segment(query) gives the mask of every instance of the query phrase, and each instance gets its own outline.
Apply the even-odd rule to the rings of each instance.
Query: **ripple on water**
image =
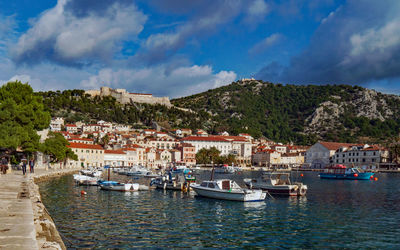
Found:
[[[310,187],[307,197],[281,198],[268,199],[264,202],[244,203],[197,198],[192,194],[154,190],[145,192],[123,193],[102,191],[95,187],[76,187],[70,175],[59,179],[40,184],[42,199],[55,221],[60,232],[68,239],[65,243],[71,248],[127,248],[131,247],[188,248],[267,247],[278,248],[396,248],[400,243],[400,212],[398,208],[400,204],[400,195],[397,191],[400,187],[400,175],[381,175],[378,182],[367,181],[363,182],[319,180],[315,173],[305,173],[305,177],[301,180]],[[86,190],[87,196],[80,196],[80,190]],[[252,175],[244,173],[240,178]]]

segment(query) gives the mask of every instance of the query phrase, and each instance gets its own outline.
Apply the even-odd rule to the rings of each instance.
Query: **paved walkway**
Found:
[[[32,203],[29,197],[28,182],[28,177],[15,173],[11,173],[6,175],[0,175],[0,249],[38,249],[38,245],[36,239],[36,232],[35,230]]]
[[[36,237],[36,231],[34,223],[34,215],[28,187],[29,180],[34,176],[39,177],[39,176],[56,175],[65,172],[71,172],[71,169],[52,169],[48,170],[42,169],[35,169],[35,174],[28,174],[23,176],[21,170],[13,170],[12,172],[5,175],[0,174],[0,249],[15,249],[22,250],[26,249],[33,250],[38,249],[38,243]]]

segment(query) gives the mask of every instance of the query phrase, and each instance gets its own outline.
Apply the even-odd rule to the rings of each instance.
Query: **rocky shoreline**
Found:
[[[49,213],[42,202],[41,197],[37,183],[45,181],[65,175],[76,173],[79,170],[73,169],[63,170],[51,172],[47,172],[33,176],[29,180],[28,184],[29,188],[29,193],[32,204],[33,213],[34,217],[34,223],[36,231],[36,238],[38,245],[39,249],[60,249],[64,250],[66,247],[62,239],[60,234],[57,229],[55,224]]]

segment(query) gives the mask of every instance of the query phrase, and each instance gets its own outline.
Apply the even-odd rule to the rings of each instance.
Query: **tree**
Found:
[[[62,134],[58,133],[50,132],[47,139],[45,141],[42,145],[41,151],[46,154],[50,156],[51,160],[52,163],[61,162],[66,160],[67,159],[78,160],[78,158],[76,154],[69,148],[66,146],[69,144]]]
[[[19,81],[12,82],[9,82],[0,88],[0,147],[1,149],[9,152],[9,154],[14,154],[18,149],[28,153],[31,153],[39,150],[40,145],[39,141],[40,137],[37,133],[38,130],[42,130],[48,127],[50,123],[50,114],[46,112],[43,104],[43,100],[41,96],[34,94],[33,89],[28,84],[24,84]]]
[[[219,159],[220,155],[220,151],[216,148],[215,147],[211,147],[210,149],[203,148],[199,150],[197,154],[196,155],[196,162],[200,164],[207,164],[212,162],[217,163]]]
[[[100,143],[103,147],[108,144],[110,140],[108,134],[107,134],[101,138],[101,142]]]

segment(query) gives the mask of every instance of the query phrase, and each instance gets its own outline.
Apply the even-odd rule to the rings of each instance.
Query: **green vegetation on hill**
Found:
[[[241,132],[249,133],[256,137],[264,136],[272,140],[310,145],[319,139],[346,142],[354,142],[365,136],[370,141],[381,141],[391,137],[398,136],[400,129],[400,99],[379,93],[373,101],[378,101],[377,112],[389,112],[393,113],[383,121],[376,119],[371,119],[364,116],[358,116],[357,105],[349,105],[361,95],[365,89],[357,86],[341,85],[282,85],[259,81],[243,82],[239,81],[232,84],[198,94],[173,100],[173,104],[179,107],[189,108],[195,111],[205,110],[212,114],[215,126],[211,128],[212,132],[228,131],[233,134],[237,134]],[[335,122],[324,127],[320,126],[319,130],[310,132],[305,129],[309,126],[310,118],[320,104],[328,101],[337,105],[345,104]],[[387,106],[379,106],[382,100],[386,102]],[[327,114],[335,111],[326,109]]]
[[[139,128],[149,126],[155,121],[167,128],[196,128],[203,127],[208,121],[210,115],[205,112],[190,113],[174,108],[169,108],[163,105],[158,105],[140,104],[136,103],[123,105],[119,103],[112,97],[98,97],[92,98],[82,90],[67,90],[54,92],[52,91],[38,93],[44,98],[44,103],[53,116],[64,117],[68,123],[77,121],[92,122],[101,120],[123,124],[128,124],[133,125]]]
[[[44,103],[51,112],[52,116],[60,116],[66,118],[67,122],[83,121],[88,122],[102,120],[132,125],[138,128],[150,126],[155,121],[166,129],[179,128],[204,129],[211,133],[226,131],[234,135],[241,133],[248,133],[257,138],[262,136],[272,140],[283,142],[293,142],[299,144],[310,145],[319,140],[374,143],[386,141],[398,137],[400,129],[400,97],[378,93],[358,86],[340,85],[288,85],[274,84],[255,80],[245,82],[239,81],[232,84],[187,97],[171,100],[176,107],[189,109],[195,112],[186,112],[174,107],[170,108],[162,105],[152,105],[135,103],[123,105],[119,103],[112,97],[98,97],[92,98],[81,90],[52,91],[39,93],[44,99]]]

